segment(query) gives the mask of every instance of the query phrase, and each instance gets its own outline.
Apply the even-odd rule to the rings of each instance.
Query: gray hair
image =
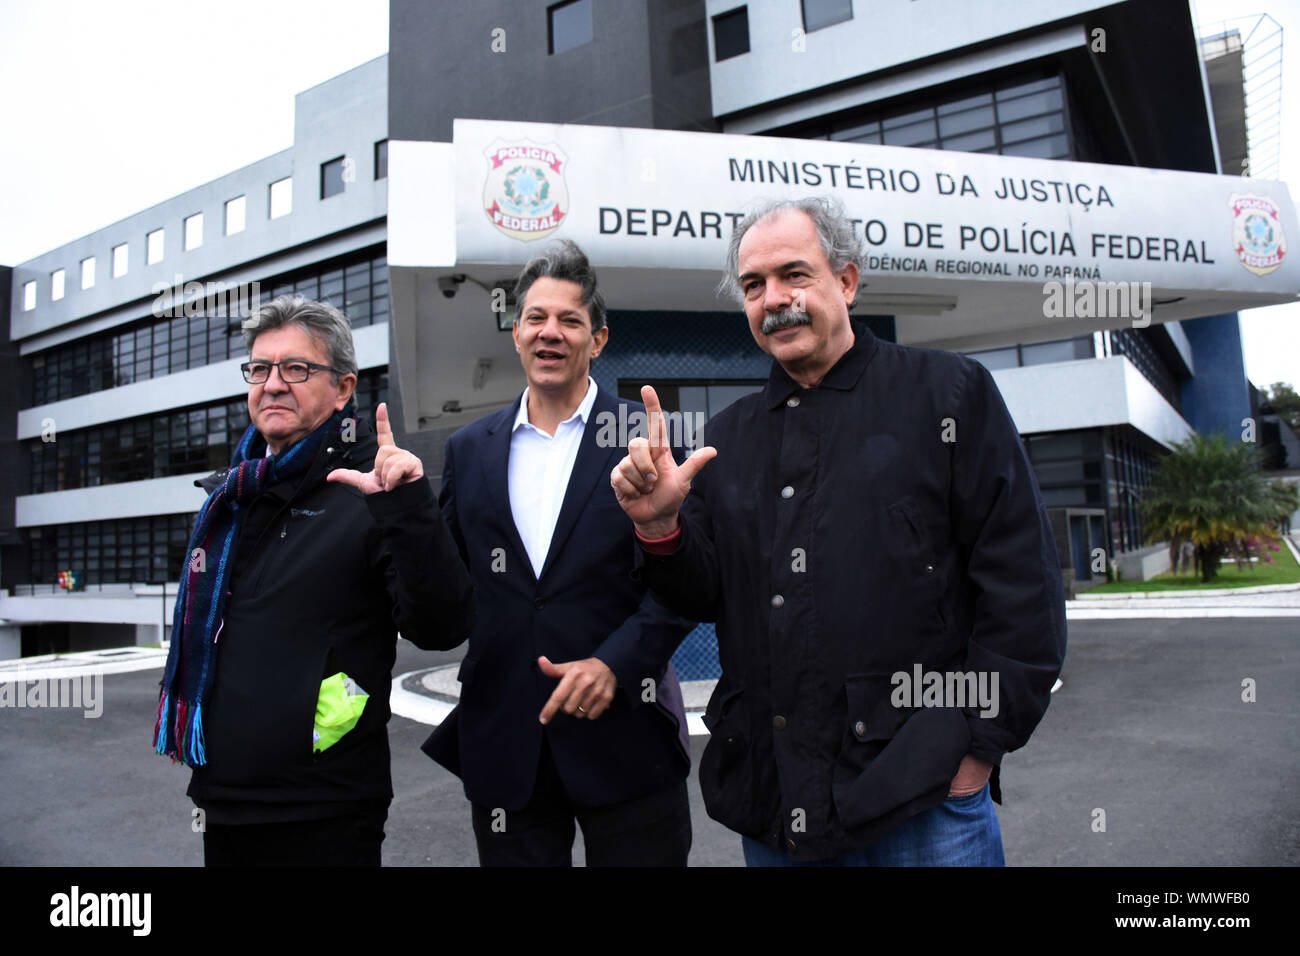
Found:
[[[245,344],[251,355],[254,342],[260,334],[289,325],[298,325],[315,341],[324,347],[330,366],[335,370],[332,375],[333,381],[337,385],[342,374],[357,374],[358,370],[350,324],[347,318],[338,309],[326,302],[310,300],[296,294],[280,296],[259,306],[242,325]]]
[[[751,227],[768,218],[783,212],[798,211],[805,213],[812,221],[824,252],[833,272],[837,273],[852,261],[861,272],[865,265],[861,242],[840,200],[829,196],[812,196],[799,199],[771,199],[762,202],[748,213],[733,229],[728,246],[724,274],[716,290],[718,295],[727,295],[743,303],[744,297],[738,282],[739,248],[744,236]]]
[[[604,298],[597,285],[596,275],[586,255],[577,244],[568,239],[555,241],[541,254],[529,260],[522,269],[514,288],[514,299],[521,310],[528,290],[539,277],[574,282],[581,287],[581,302],[590,314],[592,333],[598,331],[606,325],[606,308]]]

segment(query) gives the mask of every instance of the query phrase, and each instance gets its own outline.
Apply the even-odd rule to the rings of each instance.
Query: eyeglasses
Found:
[[[260,362],[248,362],[241,364],[240,368],[247,383],[252,384],[262,384],[269,380],[272,368],[278,367],[282,381],[287,384],[294,384],[306,382],[312,371],[318,370],[335,372],[334,367],[300,360],[293,360],[274,363]]]

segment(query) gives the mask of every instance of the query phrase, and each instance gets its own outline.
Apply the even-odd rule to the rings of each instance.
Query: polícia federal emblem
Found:
[[[564,176],[568,158],[555,144],[539,145],[526,140],[512,143],[495,143],[486,151],[489,167],[484,189],[485,212],[494,225],[507,236],[524,242],[547,237],[560,226],[570,206]]]
[[[1275,270],[1282,264],[1286,251],[1286,243],[1277,205],[1268,198],[1251,195],[1233,195],[1230,199],[1230,206],[1234,214],[1233,227],[1233,241],[1234,249],[1245,268],[1256,275],[1265,275]]]

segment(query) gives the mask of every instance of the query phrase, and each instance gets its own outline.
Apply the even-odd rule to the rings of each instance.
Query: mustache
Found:
[[[768,334],[801,325],[811,325],[811,317],[805,312],[787,311],[767,315],[763,321],[761,329],[762,334]]]

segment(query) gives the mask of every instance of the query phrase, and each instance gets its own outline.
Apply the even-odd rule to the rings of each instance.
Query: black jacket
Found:
[[[473,588],[425,478],[370,497],[324,477],[337,467],[369,471],[378,445],[367,423],[358,421],[355,443],[327,442],[300,481],[274,484],[251,504],[237,545],[204,727],[207,764],[195,768],[188,793],[198,804],[225,813],[238,806],[245,821],[322,816],[321,806],[353,801],[386,801],[392,798],[387,733],[391,677],[397,633],[425,649],[447,649],[462,641],[474,622]],[[357,725],[328,750],[313,754],[313,724],[321,680],[341,670],[371,696]]]
[[[565,789],[574,804],[591,807],[614,804],[666,788],[687,776],[690,758],[680,686],[668,660],[694,624],[665,610],[632,574],[635,548],[632,524],[615,500],[608,475],[626,450],[600,437],[601,429],[642,407],[599,389],[584,431],[540,578],[536,575],[514,523],[508,491],[508,460],[519,401],[456,432],[448,442],[439,503],[475,582],[479,616],[459,676],[462,686],[459,704],[423,745],[424,752],[462,778],[468,799],[484,807],[518,810],[532,797],[544,734]],[[561,712],[544,728],[537,717],[559,681],[541,674],[536,661],[541,654],[556,663],[599,657],[615,674],[620,686],[609,709],[596,720],[579,719]]]
[[[705,714],[712,733],[698,773],[708,813],[731,828],[813,860],[862,848],[910,816],[943,802],[962,757],[968,752],[998,765],[1003,753],[1023,746],[1045,711],[1065,650],[1064,600],[1056,551],[1030,464],[991,376],[983,366],[955,354],[883,343],[854,321],[855,343],[815,389],[802,389],[774,362],[765,391],[741,399],[708,422],[704,438],[719,454],[697,477],[682,513],[683,538],[672,556],[643,555],[645,579],[668,607],[688,617],[716,621],[723,674]],[[893,706],[894,673],[915,674],[916,664],[925,672],[975,671],[998,676],[998,714],[982,718],[979,706]],[[995,768],[992,795],[1002,798]]]

